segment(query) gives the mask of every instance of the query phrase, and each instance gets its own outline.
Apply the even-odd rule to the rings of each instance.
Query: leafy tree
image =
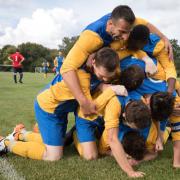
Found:
[[[18,48],[25,58],[25,61],[23,62],[24,70],[27,71],[34,71],[34,67],[37,66],[41,66],[45,58],[48,62],[49,62],[51,67],[53,67],[53,62],[54,58],[58,55],[58,50],[56,49],[50,49],[43,46],[39,44],[27,42],[28,43],[23,43],[19,45],[18,44]],[[68,37],[64,37],[62,41],[62,44],[59,45],[59,50],[62,51],[63,55],[66,56],[77,40],[79,36],[75,36],[70,38]],[[8,56],[16,51],[16,47],[12,45],[6,45],[1,49],[0,50],[0,64],[10,64],[12,63],[8,60]],[[171,41],[173,48],[174,54],[174,58],[178,75],[180,75],[180,47],[177,40],[176,39],[172,39]]]
[[[171,40],[170,40],[173,47],[174,59],[177,72],[178,76],[180,76],[180,46],[178,44],[178,40],[174,39],[173,39]]]
[[[18,47],[20,51],[23,55],[25,57],[25,61],[23,63],[25,72],[26,71],[33,71],[35,66],[41,66],[42,62],[43,62],[43,58],[44,58],[48,55],[49,51],[49,50],[41,45],[34,43],[33,43],[27,42],[29,43],[24,43],[18,46]]]
[[[59,50],[64,54],[62,55],[67,56],[68,53],[73,46],[77,40],[79,36],[74,36],[70,38],[68,37],[64,37],[62,41],[62,43],[63,44],[59,45]]]
[[[16,51],[16,47],[12,45],[5,45],[1,50],[0,60],[0,64],[4,64],[7,65],[11,64],[11,60],[10,62],[8,59],[9,54],[11,54],[15,52]]]

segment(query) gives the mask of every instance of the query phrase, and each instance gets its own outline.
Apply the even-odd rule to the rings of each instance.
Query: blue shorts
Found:
[[[63,146],[64,142],[64,139],[67,128],[67,124],[68,120],[67,121],[67,116],[69,112],[75,111],[75,105],[74,107],[72,101],[70,101],[70,102],[72,106],[69,105],[71,108],[65,110],[66,106],[67,106],[68,102],[59,106],[60,110],[62,110],[60,114],[59,110],[58,113],[48,113],[41,109],[37,101],[35,101],[34,106],[36,119],[38,124],[41,135],[44,143],[48,145],[55,146]],[[63,111],[63,106],[64,106],[65,105],[65,107]]]
[[[48,73],[48,67],[43,67],[43,71],[44,73]]]
[[[96,120],[92,121],[87,120],[79,117],[77,115],[75,118],[76,128],[77,136],[80,143],[86,142],[95,141],[96,139],[95,131],[97,130],[101,133],[102,132],[104,128],[104,124],[102,118],[97,118]]]
[[[60,68],[58,67],[56,67],[56,74],[59,74],[60,72]]]

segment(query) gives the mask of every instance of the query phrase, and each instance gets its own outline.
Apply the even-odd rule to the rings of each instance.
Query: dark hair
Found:
[[[94,56],[96,66],[102,66],[109,72],[113,72],[115,71],[118,66],[119,68],[119,58],[117,53],[112,49],[108,47],[103,47],[105,48],[102,48],[96,52],[95,57]]]
[[[157,92],[152,95],[150,99],[150,103],[152,118],[157,121],[162,121],[166,119],[172,114],[174,105],[175,98],[172,96],[174,95],[172,95],[167,92]]]
[[[138,25],[134,27],[132,31],[131,31],[128,39],[127,48],[130,50],[134,50],[134,51],[142,49],[148,42],[148,37],[149,39],[150,32],[147,26],[143,25]]]
[[[120,84],[124,85],[128,91],[131,91],[137,89],[142,83],[145,77],[145,73],[144,72],[138,65],[134,65],[130,66],[124,70],[120,73]]]
[[[142,129],[147,127],[150,126],[151,122],[151,114],[149,109],[145,103],[141,100],[133,100],[127,104],[126,108],[125,109],[125,121],[127,121],[129,123],[134,123],[135,125],[138,129]]]
[[[131,132],[127,132],[124,136],[122,140],[122,144],[125,151],[125,152],[133,158],[137,160],[142,160],[147,151],[145,140],[143,136],[141,136],[139,132],[135,131],[129,131]]]
[[[21,51],[17,48],[16,47],[16,52],[20,52]]]
[[[132,10],[129,6],[125,5],[120,5],[115,8],[113,10],[111,14],[111,19],[115,21],[117,21],[119,19],[123,19],[129,23],[131,26],[135,21],[135,16]]]

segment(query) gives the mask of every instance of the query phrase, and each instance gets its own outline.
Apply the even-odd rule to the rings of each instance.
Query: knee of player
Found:
[[[98,158],[98,154],[96,153],[91,153],[93,154],[89,154],[83,155],[83,157],[84,159],[89,161],[90,160],[94,160]]]
[[[52,161],[57,161],[61,159],[63,157],[59,155],[45,155],[47,156],[43,156],[43,160]]]
[[[52,161],[57,161],[61,159],[63,155],[63,153],[53,153],[46,151],[45,151],[43,155],[43,160]]]

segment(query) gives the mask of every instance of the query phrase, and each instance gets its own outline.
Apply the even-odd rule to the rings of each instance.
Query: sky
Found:
[[[180,1],[176,0],[137,0],[139,1],[131,0],[94,0],[25,0],[0,0],[0,48],[7,44],[11,44],[16,45],[27,42],[32,42],[37,43],[49,48],[58,48],[58,45],[62,43],[62,40],[64,36],[71,37],[77,35],[90,23],[98,19],[104,15],[112,11],[117,5],[129,5],[132,9],[137,17],[144,18],[161,30],[169,39],[177,39],[180,45]]]

